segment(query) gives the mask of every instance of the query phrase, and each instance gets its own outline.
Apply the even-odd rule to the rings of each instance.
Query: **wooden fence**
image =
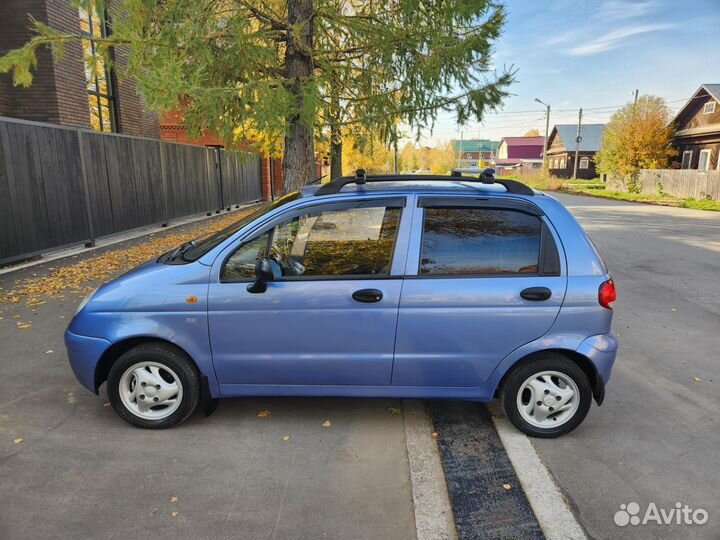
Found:
[[[169,220],[262,199],[260,160],[259,155],[230,153],[222,149],[166,142],[159,140],[104,133],[0,117],[0,265],[54,249],[77,243],[94,244],[96,237],[153,224],[166,224]]]
[[[644,169],[639,172],[637,184],[642,193],[653,194],[665,193],[672,196],[680,198],[709,199],[720,201],[720,171],[710,171],[704,172],[688,169],[674,170],[668,169],[648,170]],[[626,183],[622,179],[608,178],[608,188],[627,191]]]

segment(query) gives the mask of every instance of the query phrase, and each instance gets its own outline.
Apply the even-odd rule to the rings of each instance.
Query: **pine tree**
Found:
[[[505,8],[491,0],[445,0],[439,3],[414,0],[162,0],[72,0],[85,9],[109,9],[111,34],[104,38],[95,38],[96,46],[110,64],[112,47],[123,47],[129,55],[127,69],[118,75],[134,78],[149,107],[162,112],[182,107],[186,125],[192,134],[210,128],[230,144],[240,138],[258,142],[267,151],[284,154],[283,173],[286,191],[314,181],[314,139],[330,132],[331,152],[339,153],[344,132],[356,138],[376,138],[385,143],[397,139],[400,122],[417,127],[432,125],[440,110],[455,111],[459,123],[481,118],[484,112],[501,104],[513,79],[512,71],[489,75],[493,44],[499,37],[505,18]],[[16,85],[30,86],[38,47],[50,46],[56,56],[62,55],[64,43],[84,38],[34,21],[34,37],[23,47],[0,57],[0,72],[12,71]]]

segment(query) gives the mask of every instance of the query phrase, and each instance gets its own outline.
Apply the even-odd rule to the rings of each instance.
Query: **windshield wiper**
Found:
[[[170,253],[167,258],[167,262],[171,262],[175,260],[179,257],[182,257],[184,260],[183,254],[196,245],[194,239],[193,241],[187,242],[183,244]]]

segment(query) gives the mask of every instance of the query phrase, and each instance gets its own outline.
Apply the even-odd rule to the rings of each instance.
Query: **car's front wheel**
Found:
[[[536,357],[512,370],[504,381],[500,396],[501,405],[506,416],[519,430],[530,436],[544,438],[555,438],[570,432],[580,424],[588,413],[592,399],[591,385],[585,372],[574,362],[561,354],[553,353],[546,353]]]
[[[163,429],[177,425],[190,416],[197,406],[199,399],[199,377],[196,368],[192,362],[182,351],[163,343],[147,343],[136,346],[121,355],[111,368],[108,378],[108,394],[112,407],[123,420],[137,427],[152,429]]]

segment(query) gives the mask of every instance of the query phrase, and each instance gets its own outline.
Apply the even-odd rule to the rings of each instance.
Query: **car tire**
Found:
[[[200,378],[196,367],[190,358],[182,351],[168,344],[160,343],[147,343],[136,346],[122,354],[113,365],[109,373],[107,389],[110,402],[114,410],[123,420],[136,427],[148,429],[164,429],[172,427],[182,422],[192,414],[198,405],[200,393]]]
[[[591,384],[585,372],[574,362],[562,354],[554,353],[542,353],[512,369],[505,379],[500,394],[500,402],[505,415],[513,425],[528,436],[540,438],[555,438],[569,433],[582,423],[590,408],[592,397]]]

